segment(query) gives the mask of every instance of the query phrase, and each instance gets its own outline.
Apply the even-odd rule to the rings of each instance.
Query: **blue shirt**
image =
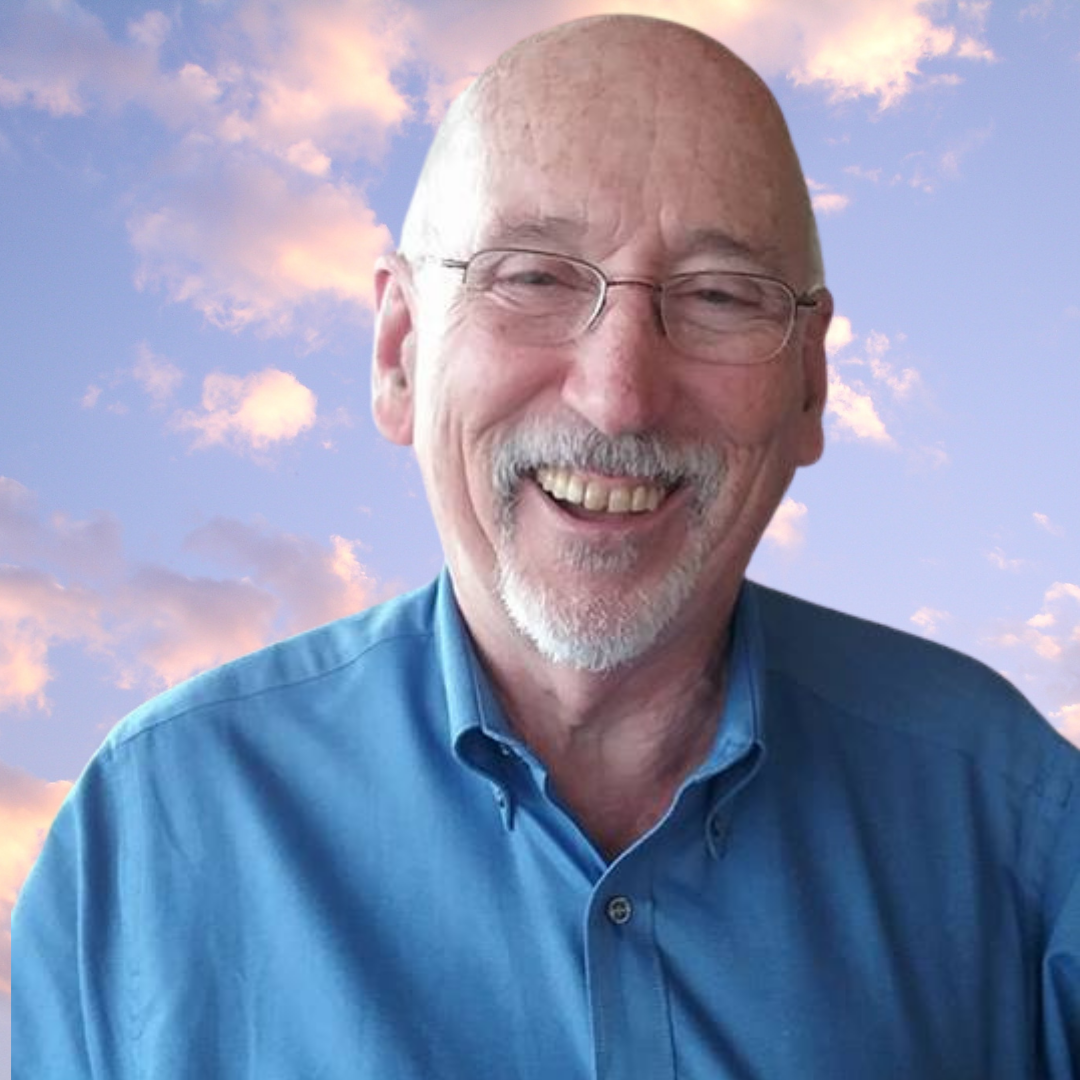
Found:
[[[714,746],[655,828],[608,864],[557,802],[540,763],[513,736],[473,651],[445,575],[432,587],[259,652],[180,686],[146,705],[113,731],[66,801],[14,912],[13,1078],[17,1080],[517,1080],[690,1080],[1076,1080],[1080,1075],[1080,757],[1009,685],[980,664],[936,645],[746,584],[732,633],[727,697]]]

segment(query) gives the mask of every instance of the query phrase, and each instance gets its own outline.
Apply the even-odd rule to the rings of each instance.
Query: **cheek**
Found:
[[[690,388],[685,400],[691,403],[701,417],[697,425],[713,432],[713,438],[726,445],[731,451],[750,454],[784,446],[798,437],[799,422],[803,415],[800,393],[788,369],[766,365],[759,368],[717,368]]]

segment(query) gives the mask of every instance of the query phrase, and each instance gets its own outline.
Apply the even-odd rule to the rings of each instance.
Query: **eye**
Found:
[[[492,300],[502,305],[537,314],[573,309],[590,304],[597,291],[597,283],[587,268],[567,258],[551,254],[508,250],[485,252],[474,260],[472,279],[474,288]]]

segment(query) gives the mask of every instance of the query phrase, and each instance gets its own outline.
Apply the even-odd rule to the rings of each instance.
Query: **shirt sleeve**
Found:
[[[100,757],[93,761],[60,808],[40,856],[20,892],[12,917],[12,1079],[19,1080],[120,1080],[134,1075],[124,1057],[124,993],[128,973],[122,945],[126,901],[121,862],[123,854],[117,791],[112,790]]]
[[[1056,903],[1057,910],[1051,922],[1048,942],[1042,965],[1043,1029],[1043,1054],[1047,1080],[1077,1080],[1080,1076],[1080,784],[1072,792],[1072,814],[1067,818],[1061,845],[1065,850],[1067,869],[1057,876],[1065,885],[1050,891],[1052,898],[1064,894],[1064,900]]]

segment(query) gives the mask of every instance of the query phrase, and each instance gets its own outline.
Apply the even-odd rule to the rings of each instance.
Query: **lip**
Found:
[[[570,509],[562,505],[541,488],[534,477],[530,476],[522,480],[521,499],[540,503],[546,513],[560,528],[572,530],[579,535],[583,534],[597,537],[646,532],[663,524],[672,514],[678,513],[689,497],[688,488],[680,486],[668,494],[656,511],[635,513],[631,512],[613,514],[606,511],[586,511],[580,508]]]

